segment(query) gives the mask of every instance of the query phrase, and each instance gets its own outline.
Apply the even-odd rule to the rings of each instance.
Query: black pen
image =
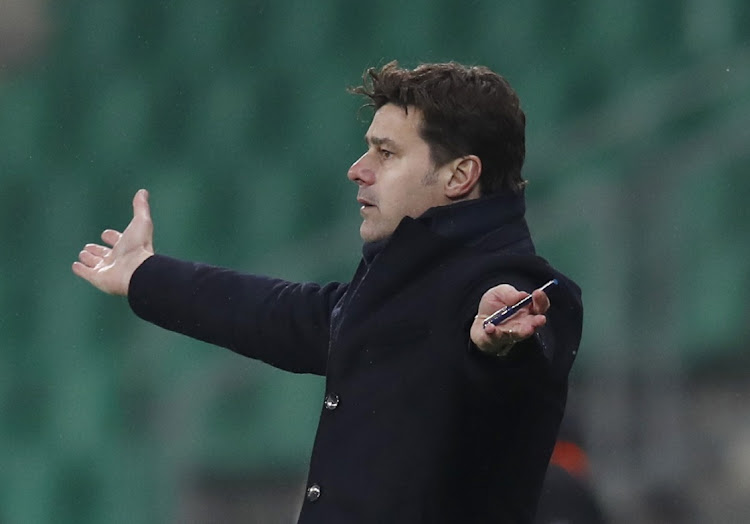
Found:
[[[532,301],[532,295],[530,294],[511,306],[506,306],[493,313],[483,321],[483,327],[485,327],[489,324],[498,325],[508,320],[509,319]],[[557,279],[553,279],[548,282],[539,288],[539,290],[544,291],[551,286],[559,284],[558,283]]]

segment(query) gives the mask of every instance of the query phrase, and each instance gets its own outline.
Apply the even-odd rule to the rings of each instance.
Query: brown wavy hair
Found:
[[[525,156],[525,115],[520,106],[519,98],[508,82],[501,76],[484,66],[465,66],[455,62],[423,64],[411,70],[400,67],[395,60],[379,68],[370,68],[365,71],[362,85],[348,89],[353,93],[362,95],[369,99],[368,105],[376,110],[389,103],[402,107],[406,112],[411,106],[419,109],[423,116],[421,136],[429,144],[433,162],[439,167],[456,158],[471,154],[478,156],[482,162],[482,171],[479,182],[480,192],[484,195],[509,190],[515,192],[521,191],[526,183],[522,177],[521,172]]]

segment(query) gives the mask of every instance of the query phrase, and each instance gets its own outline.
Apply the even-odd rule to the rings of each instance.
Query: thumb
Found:
[[[144,189],[140,189],[135,195],[133,199],[133,209],[134,217],[124,234],[129,233],[129,238],[137,244],[141,244],[147,251],[153,253],[153,222],[151,216],[150,207],[148,201],[148,192]]]
[[[148,201],[148,191],[144,189],[139,189],[141,190],[137,191],[133,199],[133,209],[134,217],[145,219],[151,222],[151,216],[150,207]]]

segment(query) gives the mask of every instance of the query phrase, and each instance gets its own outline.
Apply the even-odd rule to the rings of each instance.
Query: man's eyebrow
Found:
[[[385,146],[395,148],[396,146],[396,142],[390,138],[382,137],[369,136],[365,136],[365,141],[368,145],[372,145],[377,147],[381,146]]]

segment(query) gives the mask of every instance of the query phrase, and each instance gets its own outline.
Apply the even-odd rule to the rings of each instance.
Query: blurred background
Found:
[[[570,409],[586,445],[592,485],[611,522],[750,522],[750,361],[747,292],[750,287],[750,3],[739,0],[511,2],[427,0],[360,2],[146,0],[0,0],[0,523],[63,523],[292,522],[300,500],[324,386],[320,378],[291,375],[137,321],[124,300],[106,297],[72,275],[70,265],[85,242],[96,242],[105,227],[123,228],[131,218],[130,198],[140,186],[150,189],[158,252],[285,278],[320,281],[349,279],[359,258],[358,213],[354,186],[344,178],[349,165],[361,154],[368,116],[345,88],[359,83],[364,68],[396,59],[410,67],[429,60],[488,65],[508,78],[520,95],[528,119],[527,162],[529,221],[541,253],[582,285],[586,309],[584,340],[571,381]]]

